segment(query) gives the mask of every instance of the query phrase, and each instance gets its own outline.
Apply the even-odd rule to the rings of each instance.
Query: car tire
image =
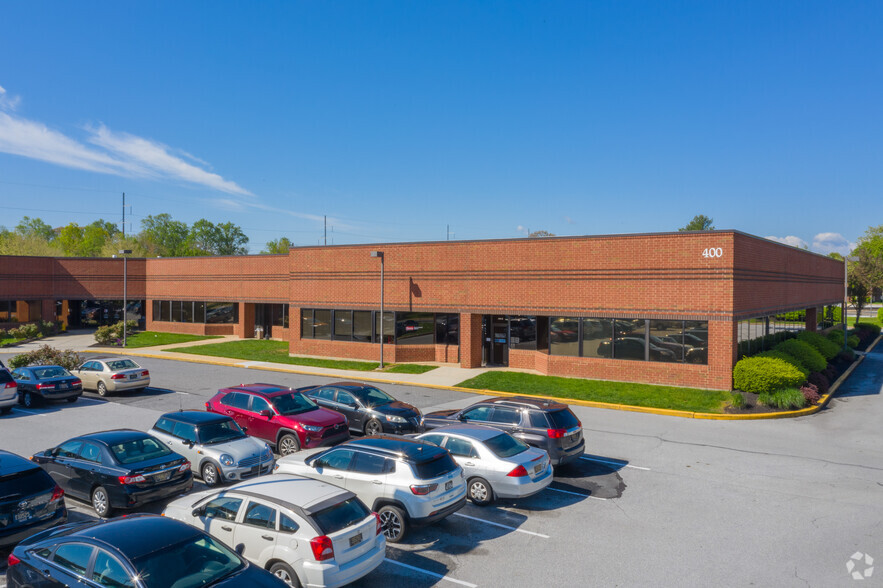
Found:
[[[365,424],[364,431],[365,436],[373,436],[378,435],[383,433],[382,423],[376,418],[372,418]]]
[[[21,404],[28,408],[33,408],[37,405],[38,401],[36,396],[32,392],[27,391],[22,394],[21,400]]]
[[[476,506],[486,506],[493,502],[494,498],[493,490],[489,483],[484,479],[480,477],[476,477],[470,479],[467,483],[468,490],[467,491],[469,498]]]
[[[291,566],[283,562],[278,562],[269,567],[269,572],[281,580],[287,585],[297,588],[300,588],[301,584],[298,577]]]
[[[93,490],[91,498],[93,508],[98,516],[101,518],[107,518],[111,515],[112,509],[108,493],[102,486],[98,486]]]
[[[278,449],[280,455],[284,456],[300,451],[300,444],[296,434],[286,433],[281,436],[278,442]]]
[[[206,462],[202,467],[200,473],[202,480],[207,487],[215,487],[220,483],[221,479],[217,466],[211,462]]]
[[[402,540],[407,529],[407,524],[404,512],[400,508],[390,505],[382,506],[378,511],[378,515],[381,523],[381,529],[389,543],[397,543]]]
[[[65,400],[69,403],[74,403],[77,401],[78,397],[79,396],[71,396],[73,397],[69,397]]]
[[[100,396],[105,397],[108,395],[108,391],[106,385],[103,381],[99,381],[97,385],[96,391]]]

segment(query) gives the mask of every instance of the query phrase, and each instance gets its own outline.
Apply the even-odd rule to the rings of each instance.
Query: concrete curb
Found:
[[[864,360],[865,355],[861,355],[831,386],[826,394],[822,396],[817,404],[807,408],[791,411],[755,414],[727,414],[707,413],[626,405],[548,396],[541,396],[482,389],[476,389],[425,383],[419,383],[359,376],[354,379],[375,383],[402,385],[410,385],[427,388],[449,390],[479,395],[515,397],[517,396],[550,400],[579,406],[669,416],[707,420],[762,420],[791,418],[815,414],[824,408],[842,384]],[[196,356],[192,358],[174,357],[168,355],[144,353],[112,349],[101,349],[101,353],[107,353],[232,367],[243,367],[237,364],[250,361],[237,359],[221,360],[204,359],[207,356]],[[248,366],[247,369],[323,377],[338,377],[334,374],[326,374],[302,370],[265,366]],[[883,337],[882,333],[868,348],[865,353],[870,353]],[[81,352],[94,353],[95,348]]]

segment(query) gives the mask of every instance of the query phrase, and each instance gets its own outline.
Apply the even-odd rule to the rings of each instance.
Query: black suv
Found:
[[[11,546],[36,533],[66,522],[67,516],[63,490],[54,480],[35,463],[7,451],[0,450],[0,548]]]
[[[530,445],[547,451],[554,466],[559,466],[579,458],[584,452],[584,439],[580,422],[566,404],[541,399],[526,397],[498,397],[482,401],[460,410],[445,410],[426,414],[424,418],[424,426],[427,431],[435,428],[460,422],[490,426],[507,432]]]

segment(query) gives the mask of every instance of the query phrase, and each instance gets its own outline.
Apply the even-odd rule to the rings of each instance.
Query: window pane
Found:
[[[314,338],[330,340],[331,338],[331,310],[314,310]]]
[[[217,518],[231,521],[235,520],[237,514],[242,502],[240,498],[221,496],[209,502],[205,507],[205,512],[204,516],[207,518]]]
[[[651,361],[683,362],[686,354],[686,349],[683,342],[683,321],[649,320],[650,357]]]
[[[397,344],[415,345],[422,344],[433,344],[435,339],[434,333],[435,329],[434,320],[434,315],[429,313],[396,313],[395,331]]]
[[[301,309],[301,338],[313,338],[313,309]]]
[[[584,357],[611,357],[612,345],[613,320],[605,318],[584,318],[582,321],[583,333],[582,335],[583,347],[582,353]]]
[[[394,312],[384,312],[383,323],[383,335],[384,343],[395,343],[395,329],[396,325]],[[375,342],[379,344],[380,340],[381,327],[380,320],[380,315],[379,311],[375,313]]]
[[[295,533],[300,527],[290,518],[287,515],[280,513],[280,530],[286,532]]]
[[[160,301],[154,300],[152,303],[152,320],[157,321],[161,320]]]
[[[686,348],[686,355],[685,360],[689,363],[704,364],[708,363],[708,321],[685,321],[684,326],[684,336]]]
[[[194,313],[193,322],[202,324],[206,322],[206,306],[205,302],[201,301],[195,301],[194,304]]]
[[[509,316],[510,336],[510,348],[515,349],[522,349],[535,350],[537,347],[537,319],[533,316]]]
[[[181,305],[182,305],[181,301],[171,301],[171,322],[180,322],[181,318]]]
[[[282,324],[283,328],[289,328],[289,322],[290,304],[282,304]]]
[[[102,586],[113,588],[121,588],[134,587],[135,585],[130,577],[119,561],[112,557],[103,550],[99,550],[93,566],[92,580]]]
[[[57,548],[53,561],[60,566],[81,575],[85,574],[88,565],[94,548],[90,545],[78,544],[66,544]]]
[[[344,310],[334,310],[334,340],[352,340],[353,328],[353,324],[352,311]]]
[[[371,311],[353,311],[353,340],[364,342],[371,342],[372,338],[372,334]]]
[[[569,356],[579,356],[579,340],[578,336],[579,328],[579,319],[566,317],[552,317],[550,320],[550,353],[554,355]]]
[[[193,301],[182,301],[181,322],[189,323],[193,322]]]
[[[161,320],[167,322],[171,321],[171,301],[161,301]]]
[[[615,335],[614,342],[614,359],[640,360],[644,360],[646,355],[645,334],[645,321],[642,319],[615,319],[614,324]]]
[[[244,524],[263,528],[275,529],[276,525],[276,511],[271,507],[258,503],[253,502],[248,507],[243,522]]]
[[[206,302],[206,323],[215,324],[222,323],[234,323],[238,322],[238,304],[230,302]]]
[[[271,324],[274,326],[285,326],[285,307],[288,305],[278,304],[271,304],[273,305],[268,305],[271,316]]]

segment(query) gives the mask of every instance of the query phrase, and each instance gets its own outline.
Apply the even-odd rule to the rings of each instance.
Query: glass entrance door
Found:
[[[497,315],[485,315],[483,318],[483,342],[485,363],[489,366],[508,366],[509,328],[507,316]]]

